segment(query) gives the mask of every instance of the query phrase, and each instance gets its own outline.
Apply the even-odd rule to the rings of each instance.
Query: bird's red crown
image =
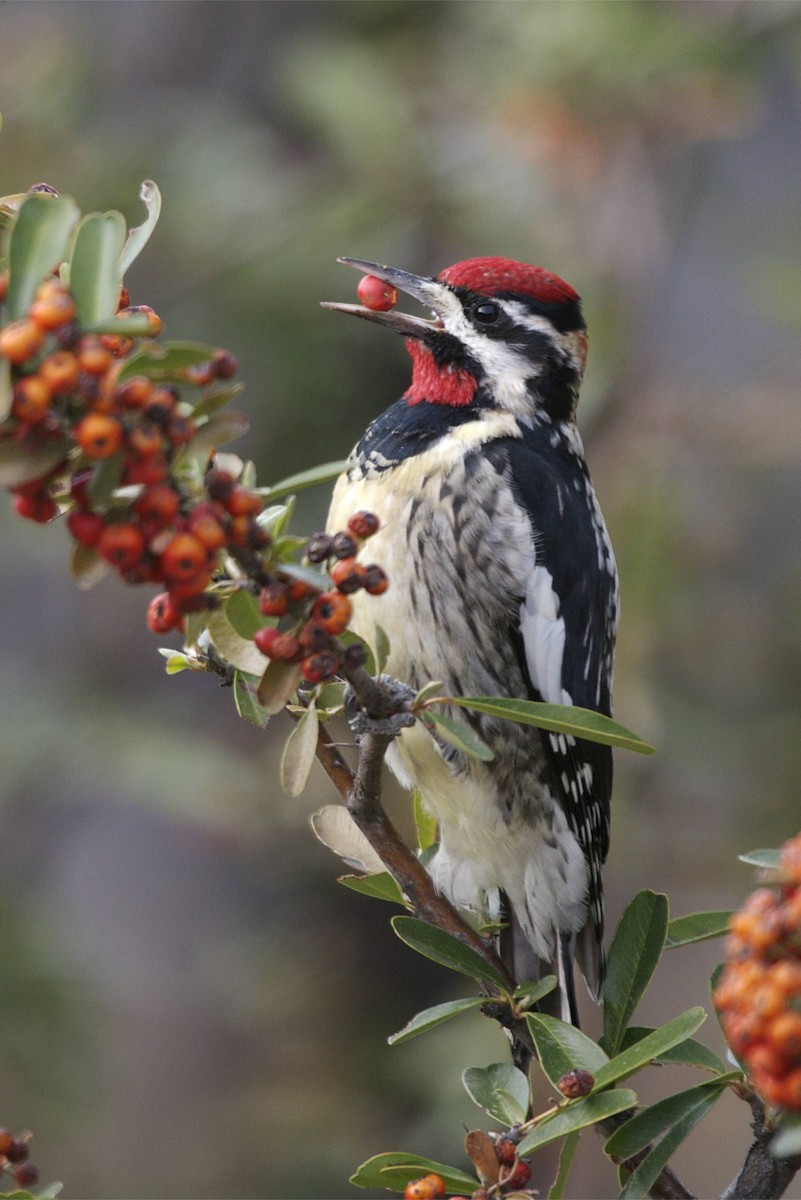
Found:
[[[566,302],[578,300],[578,295],[574,289],[559,277],[537,266],[522,263],[503,257],[485,257],[465,260],[443,270],[438,277],[442,282],[490,296],[500,292],[513,292],[527,295],[544,302]]]

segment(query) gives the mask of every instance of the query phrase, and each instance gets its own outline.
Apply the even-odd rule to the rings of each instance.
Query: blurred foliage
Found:
[[[778,0],[654,3],[368,0],[244,3],[7,3],[0,8],[0,37],[7,48],[0,85],[0,195],[45,179],[89,209],[123,208],[130,224],[140,221],[139,180],[157,179],[166,202],[153,242],[130,274],[134,302],[153,304],[172,336],[229,346],[239,358],[253,430],[246,447],[264,481],[346,454],[367,421],[406,386],[403,345],[318,307],[319,299],[351,299],[355,278],[334,263],[346,253],[431,272],[463,257],[498,253],[545,265],[571,281],[584,297],[593,346],[581,408],[589,459],[621,563],[624,598],[615,715],[661,748],[656,760],[620,760],[609,872],[610,925],[640,886],[669,891],[680,911],[733,905],[748,883],[731,872],[732,851],[781,841],[795,831],[798,810],[801,647],[798,175],[801,8]],[[292,803],[277,793],[279,737],[247,729],[205,679],[166,680],[137,595],[111,583],[84,596],[67,580],[62,529],[24,530],[0,512],[4,548],[1,838],[4,942],[26,952],[0,957],[7,1092],[2,1120],[33,1127],[42,1176],[65,1178],[68,1196],[325,1196],[350,1194],[348,1171],[385,1143],[458,1162],[454,1131],[471,1112],[449,1053],[461,1030],[387,1050],[383,1039],[423,1005],[449,997],[437,968],[414,965],[385,927],[382,907],[335,887],[328,855],[307,833],[306,812],[331,798],[326,787]],[[706,1128],[718,1151],[713,1175],[692,1138],[677,1159],[701,1193],[738,1161],[746,1123],[722,1102]],[[695,969],[658,978],[643,1019],[654,1025],[700,1000],[716,951],[705,944],[686,954]],[[476,1019],[475,1065],[504,1056],[499,1037]],[[590,1143],[579,1188],[610,1193]],[[298,524],[322,524],[327,496],[307,494]],[[26,991],[60,1014],[34,1028]],[[49,1087],[36,1064],[46,1058],[69,1088]],[[371,1060],[369,1085],[353,1048]]]

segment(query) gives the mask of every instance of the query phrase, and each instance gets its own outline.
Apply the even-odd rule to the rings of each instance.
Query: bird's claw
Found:
[[[388,675],[380,675],[376,681],[385,697],[387,708],[387,716],[380,718],[375,718],[368,715],[361,706],[355,693],[350,685],[346,688],[344,700],[344,712],[351,730],[358,735],[370,733],[386,735],[396,738],[402,729],[414,725],[415,718],[409,707],[416,694],[412,688]]]

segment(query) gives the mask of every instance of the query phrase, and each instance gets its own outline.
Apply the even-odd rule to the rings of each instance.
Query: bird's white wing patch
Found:
[[[559,612],[559,599],[553,588],[553,578],[545,566],[537,566],[533,570],[526,596],[520,608],[521,627],[528,671],[533,685],[547,703],[572,704],[572,697],[562,686],[562,675],[565,641],[565,623]]]

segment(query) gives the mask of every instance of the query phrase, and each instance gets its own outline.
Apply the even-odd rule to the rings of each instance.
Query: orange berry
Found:
[[[340,591],[346,594],[350,594],[363,587],[367,579],[367,569],[353,557],[337,560],[330,572],[333,582]]]
[[[29,318],[23,318],[7,324],[0,332],[0,353],[14,364],[21,364],[34,356],[42,346],[44,339],[44,332],[41,327]]]
[[[44,358],[39,367],[38,374],[48,385],[53,393],[57,395],[67,394],[75,390],[78,384],[79,374],[79,366],[76,356],[69,350],[58,350]]]
[[[376,514],[368,511],[359,511],[350,518],[347,523],[347,527],[348,531],[358,538],[364,540],[374,535],[380,527],[380,521]]]
[[[128,435],[127,441],[130,448],[135,454],[141,457],[146,457],[157,454],[164,447],[164,440],[160,428],[154,423],[146,421],[134,426]]]
[[[261,512],[263,507],[263,500],[261,496],[237,484],[231,491],[224,502],[227,511],[234,517],[255,516]]]
[[[66,289],[61,286],[53,286],[48,288],[40,288],[34,301],[29,310],[29,317],[45,331],[53,331],[74,320],[77,312],[76,303]]]
[[[779,1013],[770,1024],[768,1035],[770,1043],[774,1048],[788,1060],[801,1062],[801,1013],[791,1009]]]
[[[189,520],[189,529],[204,545],[208,551],[216,551],[222,548],[226,542],[226,534],[222,525],[215,515],[209,511],[202,511],[191,514]]]
[[[778,1106],[795,1111],[801,1110],[801,1067],[789,1072],[781,1083],[779,1093]]]
[[[204,544],[193,533],[178,533],[172,538],[161,555],[161,560],[164,577],[177,583],[188,581],[196,577],[207,568],[208,553]]]
[[[434,1200],[435,1194],[434,1188],[430,1179],[426,1176],[409,1182],[404,1189],[404,1200]]]
[[[144,536],[136,526],[130,523],[123,523],[108,526],[103,530],[97,544],[99,554],[121,572],[135,567],[142,558],[145,547]]]
[[[331,635],[336,635],[344,631],[349,623],[352,612],[352,604],[342,592],[331,590],[320,594],[315,602],[312,611],[312,619],[322,626]]]
[[[153,309],[149,305],[128,306],[118,309],[118,316],[142,315],[147,316],[149,323],[149,327],[145,336],[156,337],[160,334],[163,328],[163,321]]]
[[[365,590],[372,595],[381,595],[385,593],[389,586],[389,581],[387,575],[379,565],[373,564],[366,567]]]
[[[281,616],[285,614],[288,608],[288,588],[286,584],[279,582],[274,582],[264,587],[261,591],[259,598],[259,609],[265,616]]]
[[[116,392],[117,399],[124,407],[133,409],[142,408],[151,398],[154,388],[152,381],[144,376],[132,376],[118,386]]]
[[[323,627],[313,621],[309,621],[303,627],[299,635],[299,641],[301,646],[306,650],[316,654],[328,647],[329,635]]]
[[[86,334],[79,339],[77,347],[77,354],[79,366],[82,371],[91,376],[99,376],[109,370],[113,363],[113,355],[103,345],[99,337],[92,334]]]
[[[309,655],[301,661],[301,670],[304,677],[310,684],[316,684],[328,682],[336,676],[340,666],[340,661],[332,651],[325,650]]]
[[[123,438],[123,427],[118,419],[108,414],[97,412],[91,412],[81,419],[74,431],[74,437],[87,457],[95,459],[103,459],[111,457],[121,446]]]
[[[47,383],[38,374],[24,377],[15,384],[13,389],[12,412],[17,419],[28,424],[36,424],[44,420],[50,410],[51,390]]]
[[[296,603],[310,598],[319,594],[317,589],[304,581],[297,579],[291,579],[288,584],[289,590],[289,598],[291,602]]]

